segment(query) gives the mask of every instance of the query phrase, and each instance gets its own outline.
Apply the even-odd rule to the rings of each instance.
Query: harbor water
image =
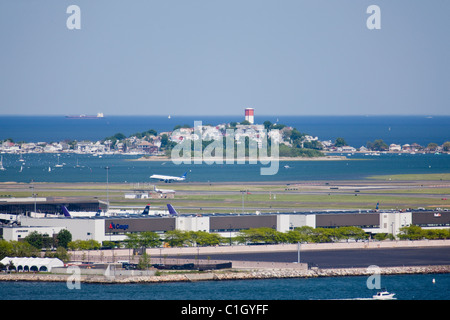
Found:
[[[80,289],[69,289],[66,282],[0,282],[0,299],[7,300],[340,300],[344,299],[355,300],[364,300],[371,299],[378,289],[369,289],[367,285],[368,277],[362,276],[354,276],[352,277],[297,278],[291,279],[245,280],[181,282],[150,284],[87,284],[81,283]],[[381,287],[395,294],[396,300],[450,300],[450,274],[417,274],[415,275],[382,275],[380,279]]]
[[[67,154],[54,154],[2,154],[4,171],[0,171],[0,182],[89,182],[152,183],[148,177],[153,174],[181,175],[188,171],[187,182],[273,182],[288,183],[298,181],[357,180],[377,175],[443,173],[450,173],[450,154],[384,154],[372,156],[362,154],[344,155],[348,159],[333,161],[281,161],[277,174],[264,176],[260,174],[261,164],[207,165],[174,164],[170,161],[135,161],[140,155],[107,155]],[[81,284],[81,288],[69,290],[65,282],[0,282],[0,300],[231,300],[313,300],[370,299],[377,291],[367,288],[367,277],[356,276],[352,277],[341,277],[189,282],[149,284]],[[450,140],[449,117],[299,117],[281,118],[260,117],[255,120],[262,122],[267,120],[293,126],[322,140],[334,140],[342,136],[351,146],[358,147],[376,139],[382,139],[389,144],[419,143],[426,146],[430,141],[440,144]],[[190,117],[108,117],[89,120],[67,119],[63,116],[41,117],[27,117],[1,116],[0,121],[0,140],[11,138],[15,141],[45,142],[66,140],[99,140],[119,132],[127,135],[152,129],[161,132],[171,130],[175,125],[192,124],[196,120],[202,120],[204,124],[217,124],[229,121],[242,121],[241,117],[212,117],[208,118]],[[419,275],[394,275],[381,277],[381,285],[396,294],[397,300],[448,300],[450,296],[450,274],[423,274]],[[57,162],[64,166],[56,167]]]
[[[131,156],[123,155],[109,155],[97,156],[82,154],[28,154],[21,156],[14,154],[3,154],[3,165],[6,170],[0,172],[0,182],[22,182],[27,183],[31,181],[40,182],[106,182],[131,183],[155,183],[148,178],[153,174],[180,176],[187,172],[187,182],[241,182],[245,181],[254,182],[284,182],[288,183],[297,181],[356,180],[378,175],[445,173],[450,173],[450,154],[382,154],[378,156],[371,156],[363,154],[345,155],[346,160],[324,160],[280,161],[275,175],[261,175],[261,168],[267,168],[274,164],[249,164],[247,160],[246,164],[175,164],[171,161],[132,161],[142,157],[138,155]],[[64,165],[61,167],[55,167],[59,163]]]
[[[358,148],[365,145],[369,141],[381,139],[388,144],[407,144],[417,143],[425,147],[432,142],[441,145],[446,141],[450,141],[450,116],[293,116],[255,115],[255,124],[261,124],[265,121],[282,124],[295,128],[302,133],[317,137],[322,141],[330,140],[334,142],[338,137],[342,137],[351,146]],[[66,118],[62,115],[46,116],[4,116],[0,117],[0,140],[11,139],[15,141],[36,142],[57,142],[67,140],[88,141],[97,141],[121,132],[126,136],[152,129],[159,133],[170,131],[177,125],[186,125],[193,127],[195,121],[201,121],[203,125],[216,125],[233,122],[241,122],[245,119],[243,115],[229,116],[180,116],[174,115],[170,118],[163,116],[113,116],[105,115],[105,118],[93,119],[74,119]]]

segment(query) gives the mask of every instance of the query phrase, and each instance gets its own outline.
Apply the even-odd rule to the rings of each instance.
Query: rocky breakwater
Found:
[[[378,273],[382,275],[415,274],[423,274],[450,273],[450,265],[442,266],[421,266],[399,267],[371,268],[322,269],[316,269],[314,268],[306,270],[290,269],[259,269],[239,271],[232,271],[226,270],[210,272],[190,273],[180,273],[145,276],[81,276],[79,281],[83,283],[153,283],[176,282],[210,281],[231,280],[240,280],[296,278],[331,277],[352,276],[369,276]],[[69,280],[70,275],[54,274],[13,273],[9,274],[0,274],[0,281],[44,281],[48,282],[63,281],[65,282]]]
[[[414,266],[412,267],[397,267],[375,268],[357,268],[335,269],[310,269],[306,270],[286,269],[272,269],[256,270],[241,272],[227,272],[215,274],[215,280],[238,280],[251,279],[292,278],[303,278],[326,277],[357,276],[369,276],[378,273],[381,275],[417,274],[448,273],[450,273],[450,266]]]

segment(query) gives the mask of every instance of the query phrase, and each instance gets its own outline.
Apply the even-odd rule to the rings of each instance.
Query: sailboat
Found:
[[[3,166],[3,156],[1,156],[0,161],[0,170],[2,171],[6,170]]]
[[[60,155],[58,153],[58,163],[54,166],[57,167],[63,167],[63,164],[59,164],[59,159]]]

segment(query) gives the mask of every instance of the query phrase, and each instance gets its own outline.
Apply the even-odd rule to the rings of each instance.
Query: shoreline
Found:
[[[186,282],[209,281],[253,280],[304,278],[333,277],[364,276],[370,276],[374,274],[387,275],[439,274],[450,273],[450,265],[437,265],[435,266],[424,266],[380,267],[376,273],[370,268],[348,268],[326,269],[311,269],[305,270],[287,269],[259,269],[228,271],[223,271],[191,273],[182,273],[147,276],[118,276],[84,275],[80,275],[80,283],[103,284],[120,284],[153,283]],[[66,274],[11,273],[9,274],[0,274],[0,282],[6,281],[41,282],[63,282],[74,281],[73,274]]]
[[[351,160],[344,156],[340,156],[329,155],[321,157],[279,157],[274,159],[270,157],[254,158],[247,158],[249,157],[241,158],[232,158],[233,163],[238,161],[242,161],[246,162],[251,161],[328,161]],[[171,157],[163,156],[150,156],[148,157],[144,156],[136,159],[129,159],[126,161],[172,161]],[[207,158],[201,157],[202,162],[222,162],[226,164],[227,158]],[[177,161],[196,161],[196,157],[191,157],[185,159],[181,157]]]
[[[99,271],[92,274],[80,273],[80,283],[113,284],[153,283],[240,280],[253,280],[326,277],[369,276],[374,274],[387,275],[442,274],[450,273],[450,265],[414,265],[381,267],[327,268],[308,267],[306,263],[293,263],[254,261],[212,260],[204,260],[172,258],[165,258],[165,264],[182,264],[186,263],[211,264],[218,264],[228,262],[232,262],[232,268],[226,269],[198,271],[159,271],[153,268],[148,271],[151,275],[131,274],[120,270],[96,269]],[[352,248],[357,248],[369,250],[376,250],[382,248],[409,248],[447,246],[450,241],[446,240],[404,241],[365,243],[320,244],[302,245],[302,251],[317,251],[340,250]],[[58,282],[65,282],[74,280],[74,275],[68,270],[61,269],[58,273],[0,273],[0,282],[5,281]],[[266,246],[202,248],[202,254],[231,251],[243,253],[247,252],[294,251],[297,245],[268,245]],[[187,247],[185,248],[171,248],[163,250],[165,255],[187,254],[198,251],[196,247]],[[147,254],[158,259],[159,249],[147,249]],[[116,251],[116,258],[125,259],[126,255],[122,257],[120,253]],[[92,252],[91,257],[95,261],[96,253]]]

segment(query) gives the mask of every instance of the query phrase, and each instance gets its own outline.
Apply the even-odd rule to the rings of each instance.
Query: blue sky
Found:
[[[262,115],[355,115],[404,114],[449,115],[450,87],[449,34],[450,28],[450,1],[440,0],[423,1],[343,0],[164,0],[120,1],[112,0],[80,1],[46,0],[40,1],[6,0],[0,2],[0,114],[94,114],[101,111],[107,115],[217,115],[242,114],[245,107],[254,107],[256,113]],[[70,30],[66,27],[67,7],[73,3],[81,8],[81,30]],[[366,26],[367,6],[377,4],[381,10],[381,30],[369,30]]]

